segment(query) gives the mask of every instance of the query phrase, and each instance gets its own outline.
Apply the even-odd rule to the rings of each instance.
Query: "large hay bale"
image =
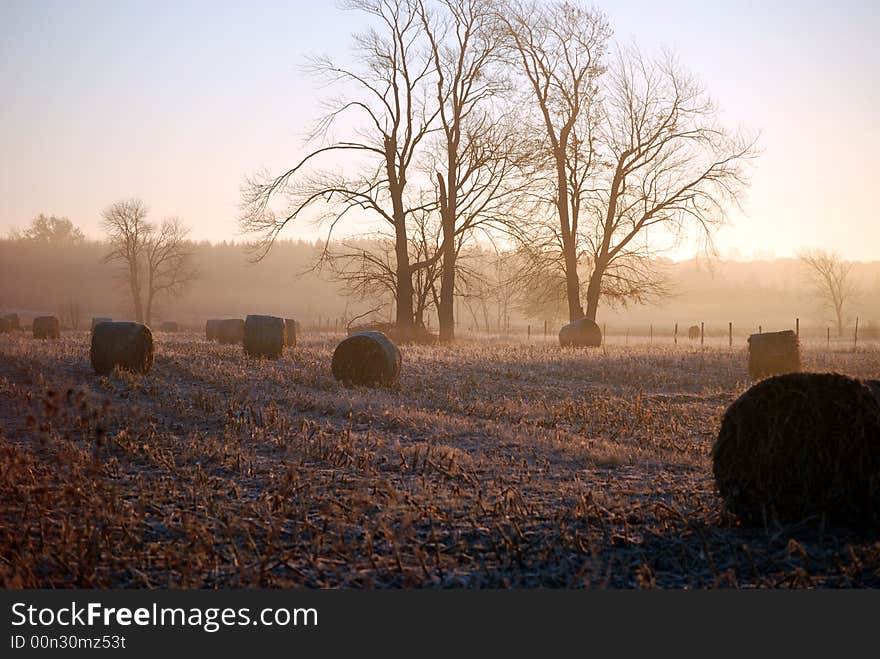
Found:
[[[106,322],[113,322],[112,318],[106,317],[93,317],[91,323],[91,329],[93,332],[95,328],[99,323]]]
[[[206,328],[205,330],[206,340],[211,341],[215,341],[219,340],[219,331],[220,325],[223,321],[220,319],[208,319],[206,322]]]
[[[587,318],[581,318],[570,323],[562,327],[559,333],[559,338],[560,346],[565,347],[597,347],[602,345],[602,334],[598,324],[594,321]]]
[[[801,372],[799,342],[796,333],[790,329],[786,331],[756,334],[751,335],[748,340],[749,350],[749,375],[752,380],[757,380],[767,376]]]
[[[295,348],[297,339],[297,323],[294,319],[284,318],[285,345]]]
[[[331,366],[334,377],[346,385],[354,384],[372,386],[386,386],[394,384],[399,378],[401,362],[401,355],[395,344],[384,333],[373,331],[367,331],[351,335],[339,343],[334,352]]]
[[[8,319],[4,318],[0,318],[0,334],[12,332],[12,327],[11,323]]]
[[[152,366],[154,357],[153,337],[150,329],[141,323],[131,322],[102,322],[93,327],[90,354],[92,366],[98,374],[104,375],[110,373],[116,367],[143,373],[148,372]]]
[[[730,406],[724,416],[712,453],[715,480],[726,507],[744,522],[750,524],[799,522],[809,517],[820,517],[832,522],[859,525],[880,522],[880,393],[860,381],[838,374],[798,373],[772,377],[755,384]]]
[[[688,336],[689,340],[695,340],[701,337],[701,327],[697,325],[693,325],[688,328]]]
[[[56,339],[60,337],[60,323],[58,318],[54,316],[41,316],[34,318],[32,325],[33,338],[38,339]]]
[[[7,321],[9,329],[6,331],[17,331],[21,329],[20,318],[18,314],[14,313],[8,313],[3,318]]]
[[[175,321],[165,321],[160,324],[159,330],[163,332],[179,332],[179,324]]]
[[[283,353],[285,342],[285,336],[284,319],[278,317],[262,315],[247,315],[244,326],[244,349],[247,354],[254,357],[278,358]]]
[[[241,344],[244,338],[245,320],[238,318],[233,319],[224,319],[220,321],[217,330],[217,339],[220,344]]]

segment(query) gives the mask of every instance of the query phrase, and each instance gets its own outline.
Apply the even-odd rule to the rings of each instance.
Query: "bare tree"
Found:
[[[602,61],[610,31],[605,16],[598,11],[573,2],[555,1],[547,5],[531,1],[512,1],[503,5],[498,15],[508,43],[511,60],[526,81],[545,137],[544,148],[549,164],[549,199],[555,207],[562,266],[565,278],[570,321],[584,316],[580,300],[580,281],[578,273],[578,241],[581,201],[595,162],[591,130],[594,122],[598,79],[603,70]]]
[[[526,161],[526,151],[522,149],[511,119],[504,113],[511,111],[507,96],[508,86],[503,79],[499,65],[499,32],[496,26],[496,4],[487,0],[440,0],[434,4],[440,12],[431,12],[427,2],[420,0],[419,5],[423,26],[430,43],[431,60],[435,71],[436,93],[441,139],[436,156],[431,164],[437,183],[437,203],[442,233],[440,289],[437,301],[440,341],[451,341],[454,337],[454,301],[457,257],[465,238],[479,228],[484,230],[497,225],[516,226],[512,216],[526,184],[522,171]]]
[[[662,277],[658,277],[656,251],[659,236],[675,241],[694,226],[709,245],[714,230],[724,222],[729,206],[736,206],[747,183],[746,162],[756,156],[755,138],[729,133],[717,123],[717,110],[697,83],[681,69],[670,55],[652,62],[632,48],[619,50],[615,62],[605,77],[601,117],[595,133],[595,156],[604,164],[589,178],[585,202],[591,221],[584,231],[585,250],[591,272],[586,295],[586,316],[594,320],[602,294],[613,299],[642,301],[651,296],[665,293]]]
[[[105,263],[119,263],[122,278],[130,292],[134,311],[137,322],[150,323],[155,301],[162,296],[176,296],[182,294],[197,275],[192,263],[193,252],[187,239],[187,231],[177,218],[166,219],[159,228],[147,221],[148,209],[140,199],[117,201],[102,212],[102,227],[107,234],[111,250],[104,258]]]
[[[141,200],[131,199],[116,202],[102,212],[102,227],[107,235],[111,250],[104,258],[105,263],[119,263],[122,276],[130,291],[136,322],[144,322],[144,311],[142,297],[142,269],[143,257],[153,229],[147,221],[148,209]]]
[[[857,286],[852,277],[853,262],[844,261],[837,252],[816,249],[803,251],[797,255],[806,269],[808,279],[818,300],[835,315],[838,337],[843,337],[846,306],[858,292]]]
[[[320,219],[329,221],[328,244],[334,227],[344,217],[362,210],[379,218],[389,226],[394,235],[394,254],[396,319],[400,334],[406,335],[413,327],[413,272],[425,264],[410,262],[408,223],[413,213],[421,210],[418,195],[410,195],[408,186],[417,148],[431,129],[436,113],[428,108],[425,99],[431,68],[422,40],[423,36],[415,0],[349,0],[344,7],[362,11],[379,24],[379,30],[371,29],[354,37],[362,67],[358,70],[344,69],[325,57],[311,60],[310,70],[328,82],[343,84],[354,90],[351,96],[329,102],[330,110],[318,123],[310,138],[313,142],[328,136],[328,131],[343,114],[363,123],[353,131],[351,139],[332,141],[316,148],[292,168],[277,177],[255,178],[248,181],[243,196],[242,228],[261,237],[256,247],[259,259],[271,248],[279,233],[289,222],[316,206],[324,211]],[[303,170],[321,156],[335,152],[349,152],[361,159],[362,167],[358,174],[336,175],[320,172],[308,174]],[[281,194],[290,200],[287,208],[280,216],[271,210],[271,202]]]

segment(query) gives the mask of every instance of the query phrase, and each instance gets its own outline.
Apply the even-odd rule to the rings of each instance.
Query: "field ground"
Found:
[[[344,389],[333,380],[328,366],[337,337],[310,334],[278,361],[248,361],[239,347],[210,344],[195,333],[156,334],[157,358],[150,375],[95,376],[88,361],[88,332],[68,333],[59,341],[35,341],[24,335],[0,335],[0,584],[6,587],[685,587],[815,587],[880,586],[880,537],[824,527],[815,520],[786,528],[745,529],[723,512],[712,478],[710,452],[723,411],[748,386],[744,348],[614,344],[594,351],[564,351],[555,346],[474,342],[448,347],[404,346],[401,382],[394,390]],[[805,368],[877,378],[880,373],[880,346],[868,344],[857,351],[807,346]]]

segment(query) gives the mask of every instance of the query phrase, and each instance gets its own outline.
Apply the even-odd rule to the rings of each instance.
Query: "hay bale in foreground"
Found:
[[[784,523],[799,522],[809,517],[820,517],[832,522],[855,525],[874,525],[880,520],[880,392],[855,379],[837,374],[798,373],[776,376],[760,381],[740,396],[726,411],[712,452],[714,477],[727,509],[747,524]]]
[[[701,327],[697,325],[693,325],[688,328],[688,340],[695,340],[700,338],[701,333]]]
[[[56,339],[60,337],[60,323],[58,318],[54,316],[41,316],[34,318],[32,325],[33,338],[38,339]]]
[[[401,355],[395,344],[384,333],[373,331],[367,331],[351,335],[339,343],[334,352],[331,367],[334,378],[347,385],[388,386],[396,383],[399,377],[401,362]]]
[[[756,334],[751,335],[748,340],[749,352],[749,375],[752,380],[757,380],[769,376],[801,372],[799,343],[796,333],[790,329],[786,331]]]
[[[95,328],[99,323],[106,322],[113,322],[112,318],[106,317],[93,317],[91,323],[91,329],[93,332]]]
[[[211,341],[215,341],[219,340],[219,331],[220,325],[223,321],[220,319],[208,319],[206,322],[205,332],[206,340]]]
[[[581,318],[570,323],[562,327],[559,333],[559,338],[560,346],[565,347],[597,347],[602,345],[602,334],[598,324],[594,321],[587,318]]]
[[[226,319],[220,320],[217,329],[217,339],[220,344],[242,344],[244,337],[245,320],[238,318],[233,319]]]
[[[17,331],[21,329],[20,318],[18,314],[14,313],[9,313],[3,317],[8,323],[8,331]]]
[[[152,366],[154,357],[153,337],[150,329],[141,323],[131,322],[102,322],[93,327],[90,354],[92,366],[98,374],[107,375],[116,367],[141,373],[147,373]]]
[[[179,332],[179,324],[175,321],[165,321],[160,324],[159,330],[163,332]]]
[[[285,344],[285,335],[284,318],[262,315],[247,315],[244,325],[244,337],[243,341],[245,353],[253,357],[261,357],[276,358],[282,355]]]
[[[297,338],[297,323],[294,319],[284,318],[285,345],[291,347],[295,347]]]

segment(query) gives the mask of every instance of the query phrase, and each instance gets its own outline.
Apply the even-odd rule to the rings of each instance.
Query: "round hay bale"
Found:
[[[700,338],[701,333],[701,327],[697,325],[693,325],[688,328],[688,336],[689,340],[695,340]]]
[[[397,347],[385,334],[375,331],[366,331],[351,335],[339,343],[334,352],[331,367],[334,378],[346,385],[387,386],[396,383],[399,377],[401,362],[401,356]]]
[[[219,322],[217,330],[217,339],[220,344],[242,344],[244,336],[245,320],[238,318],[233,319],[224,319]]]
[[[9,320],[5,318],[0,318],[0,334],[4,333],[8,333],[12,332],[12,326]]]
[[[163,332],[179,332],[179,324],[175,321],[165,321],[160,324],[159,330]]]
[[[205,330],[206,340],[211,341],[215,341],[219,340],[219,329],[220,325],[223,321],[220,319],[208,319],[206,322],[206,328]]]
[[[570,323],[562,327],[559,333],[559,338],[560,346],[565,347],[597,347],[602,345],[602,335],[601,330],[596,322],[587,318],[581,318]]]
[[[99,323],[106,322],[113,322],[112,318],[106,317],[93,317],[91,323],[91,329],[93,332],[95,328]]]
[[[98,374],[107,375],[116,367],[141,373],[147,373],[153,365],[154,351],[152,332],[146,325],[134,322],[102,322],[93,327],[90,354],[92,366]]]
[[[290,347],[295,347],[297,338],[297,323],[294,319],[284,318],[285,344]]]
[[[259,357],[276,358],[282,355],[285,344],[285,335],[284,320],[278,317],[261,315],[247,315],[244,325],[244,337],[243,341],[245,353],[253,357]]]
[[[859,381],[839,374],[804,373],[775,376],[755,384],[727,409],[712,451],[714,478],[727,509],[747,524],[799,522],[809,517],[820,516],[832,522],[859,525],[880,522],[880,400],[872,389]]]
[[[9,329],[6,331],[17,331],[21,329],[20,318],[18,314],[14,313],[9,313],[4,316],[4,318],[8,323]]]
[[[786,331],[765,333],[751,335],[748,340],[749,352],[749,375],[753,381],[769,376],[800,372],[801,368],[799,342],[796,333],[790,329]]]
[[[56,339],[60,337],[60,323],[58,318],[54,316],[41,316],[34,318],[32,325],[33,338],[38,339]]]

